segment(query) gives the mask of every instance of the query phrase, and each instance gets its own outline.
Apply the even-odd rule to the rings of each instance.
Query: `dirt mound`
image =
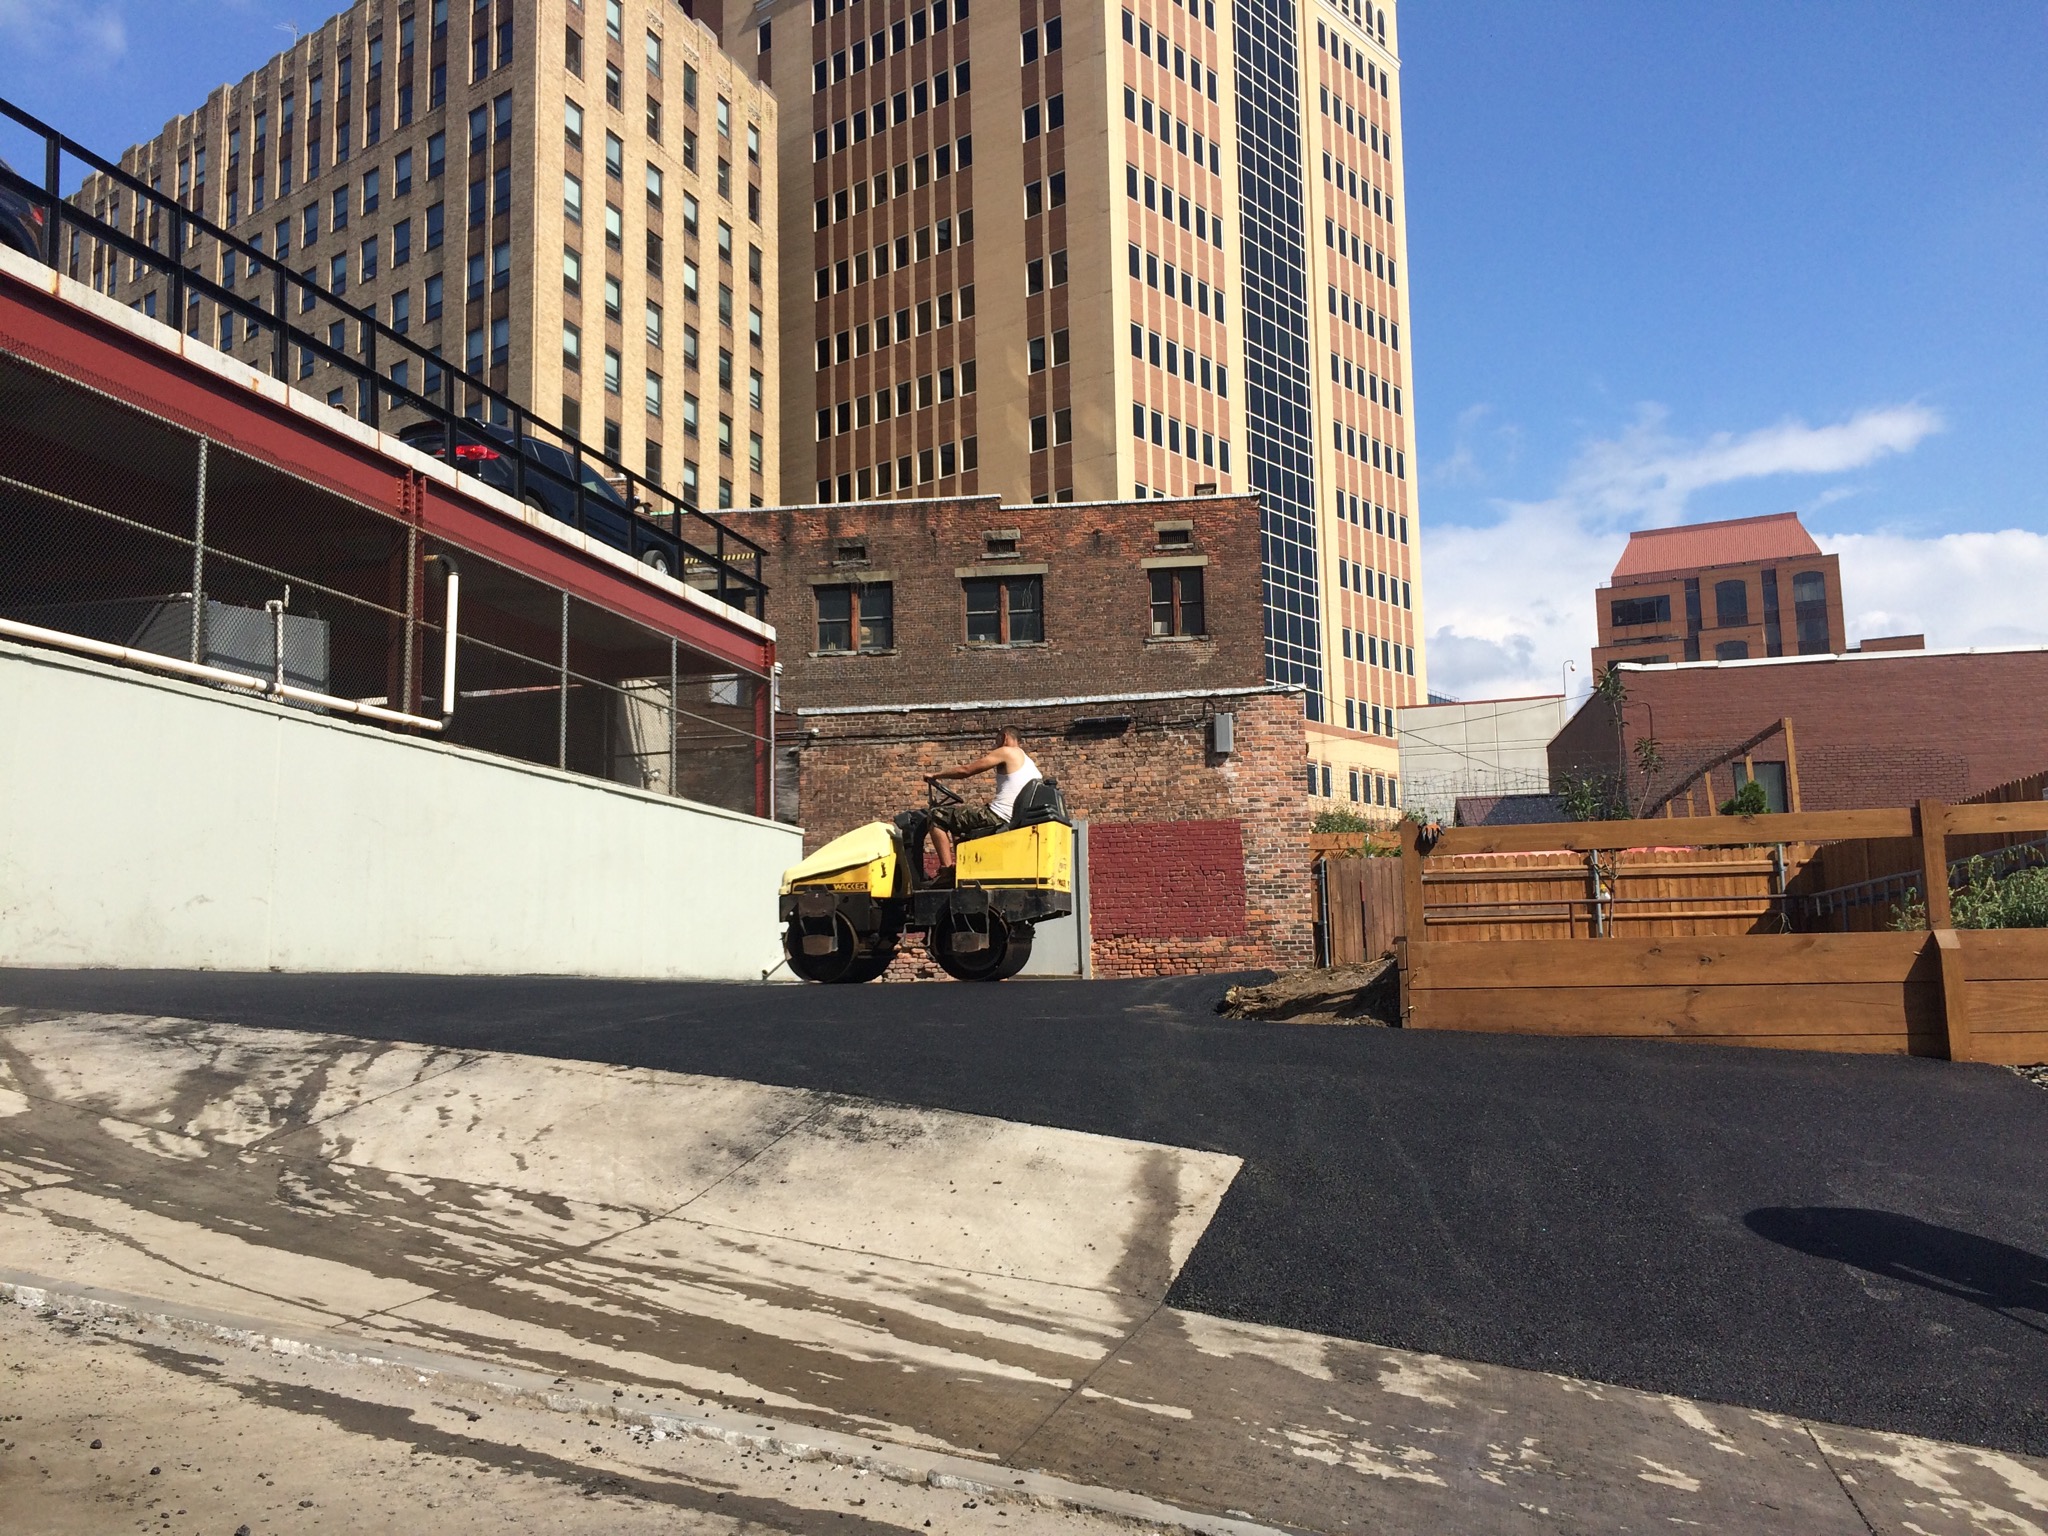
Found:
[[[1228,990],[1219,1009],[1226,1017],[1293,1023],[1399,1026],[1398,970],[1391,959],[1326,969],[1307,969],[1288,972],[1265,984],[1234,986]]]

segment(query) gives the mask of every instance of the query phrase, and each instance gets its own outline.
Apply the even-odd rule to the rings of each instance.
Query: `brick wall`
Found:
[[[1263,600],[1258,501],[1252,496],[1112,503],[1006,506],[991,496],[945,500],[861,503],[792,509],[734,510],[721,520],[767,547],[768,620],[777,628],[786,707],[1042,698],[1102,693],[1259,686],[1264,682]],[[1043,643],[1011,646],[967,642],[963,573],[1040,575],[1043,591]],[[819,652],[817,588],[887,581],[894,603],[894,644],[877,654]],[[1200,638],[1152,637],[1147,561],[1202,561],[1207,633]],[[1015,532],[1014,554],[990,555],[990,532]],[[1161,523],[1187,525],[1184,542],[1160,533]]]
[[[1665,765],[1658,784],[1665,788],[1706,760],[1788,716],[1793,723],[1804,810],[1900,806],[1924,796],[1960,800],[2048,765],[2048,733],[2037,701],[2048,694],[2048,649],[1964,654],[1888,652],[1757,665],[1702,666],[1625,671],[1627,744],[1653,734],[1662,746]],[[1613,775],[1619,754],[1612,714],[1597,697],[1581,708],[1549,747],[1553,785],[1564,772]],[[1783,762],[1783,745],[1775,737],[1756,750],[1757,761]],[[1726,769],[1715,776],[1721,799],[1729,792]],[[1629,782],[1640,800],[1640,778],[1631,762]]]
[[[807,847],[924,800],[922,775],[981,755],[1001,725],[1014,725],[1046,775],[1059,780],[1073,815],[1089,820],[1098,862],[1094,966],[1104,976],[1305,964],[1313,958],[1302,698],[1267,689],[1259,516],[1255,496],[1006,507],[995,496],[730,512],[725,519],[768,549],[764,570],[784,668],[779,778],[782,815],[805,825]],[[992,645],[967,641],[964,580],[1011,573],[1042,582],[1043,641]],[[886,584],[892,601],[893,643],[862,653],[820,651],[818,588]],[[1201,570],[1205,621],[1198,636],[1154,636],[1149,569]],[[1235,715],[1235,752],[1222,758],[1209,751],[1211,720],[1221,711]],[[891,978],[931,973],[921,952],[900,957]],[[958,707],[988,701],[1032,701],[998,709]],[[993,781],[970,786],[985,800]]]
[[[1194,954],[1226,964],[1234,943],[1248,930],[1242,822],[1232,821],[1141,822],[1091,825],[1089,841],[1090,926],[1094,964],[1108,974],[1174,974],[1184,971]]]
[[[1103,824],[1090,831],[1091,920],[1099,935],[1149,940],[1239,936],[1247,930],[1242,823],[1233,820]]]
[[[1299,694],[1261,693],[1072,706],[1043,704],[1000,711],[911,709],[886,714],[801,715],[786,721],[808,849],[854,826],[923,802],[922,775],[979,755],[1002,724],[1013,724],[1045,775],[1058,780],[1074,817],[1090,821],[1091,851],[1109,885],[1090,913],[1099,914],[1092,957],[1097,975],[1167,974],[1312,963],[1312,909],[1307,851],[1309,807],[1300,785],[1306,728]],[[1222,710],[1235,716],[1235,751],[1225,758],[1208,751],[1210,720]],[[1112,709],[1130,721],[1121,728],[1099,723]],[[1189,898],[1190,878],[1205,887],[1200,901]],[[1234,849],[1234,871],[1224,869],[1226,840]],[[904,959],[892,975],[916,973],[914,962]],[[986,797],[992,779],[969,786]]]

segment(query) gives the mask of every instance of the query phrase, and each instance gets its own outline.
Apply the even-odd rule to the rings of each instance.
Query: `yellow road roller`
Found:
[[[924,848],[933,805],[961,798],[929,779],[927,808],[907,810],[890,822],[873,821],[838,837],[783,874],[778,905],[788,963],[796,976],[818,983],[858,983],[876,979],[887,969],[905,935],[920,935],[937,965],[959,981],[999,981],[1016,975],[1030,958],[1035,924],[1073,912],[1073,827],[1055,781],[1039,779],[1020,789],[1008,827],[957,841],[954,868],[931,880],[924,877]]]

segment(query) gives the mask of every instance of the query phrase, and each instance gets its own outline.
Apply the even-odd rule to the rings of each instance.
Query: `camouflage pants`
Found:
[[[930,825],[948,833],[956,840],[975,837],[1001,830],[1008,825],[987,806],[965,802],[934,807],[930,813]]]

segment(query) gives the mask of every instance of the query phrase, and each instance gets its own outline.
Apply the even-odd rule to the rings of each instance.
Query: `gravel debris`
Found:
[[[1262,984],[1231,986],[1218,1010],[1228,1017],[1286,1023],[1397,1026],[1399,1003],[1398,970],[1391,958],[1331,968],[1292,970]]]

